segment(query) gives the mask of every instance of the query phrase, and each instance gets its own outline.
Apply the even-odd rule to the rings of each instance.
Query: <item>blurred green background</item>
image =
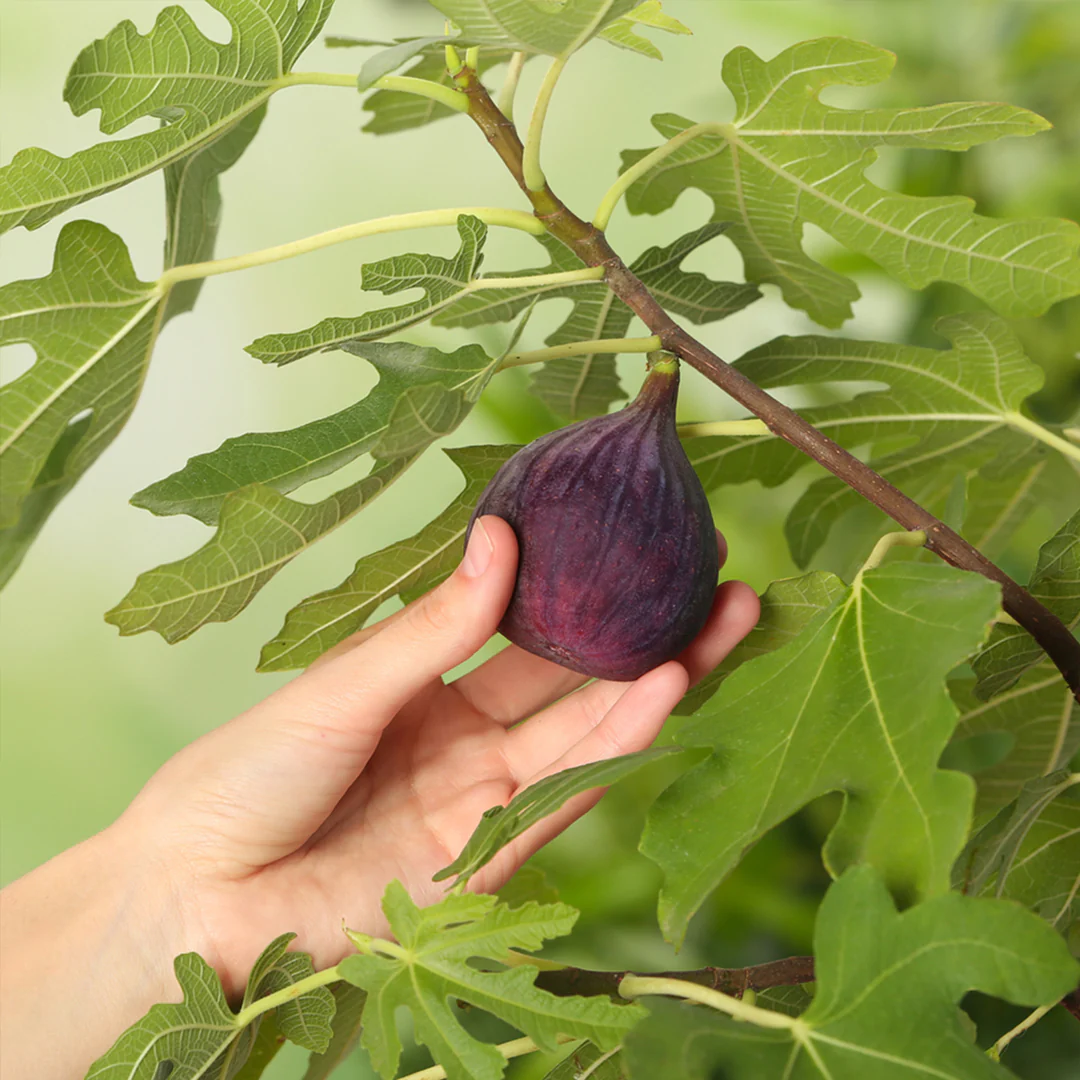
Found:
[[[142,400],[127,428],[53,517],[0,602],[0,881],[11,880],[110,822],[169,754],[272,691],[284,678],[253,673],[258,650],[294,602],[345,577],[358,557],[420,528],[457,483],[454,468],[435,450],[377,502],[275,578],[237,621],[210,625],[176,648],[150,634],[123,640],[101,618],[142,570],[182,556],[204,542],[205,528],[188,518],[158,519],[127,504],[129,495],[236,433],[288,427],[337,409],[365,393],[375,378],[354,356],[324,353],[283,369],[265,367],[241,351],[256,336],[360,310],[359,264],[411,248],[449,254],[456,238],[445,230],[364,241],[208,282],[195,312],[170,324],[157,348]],[[742,43],[767,56],[805,37],[842,33],[893,49],[901,58],[894,79],[878,88],[828,93],[834,104],[932,104],[953,99],[1004,100],[1037,110],[1056,124],[1048,135],[981,147],[967,154],[887,152],[873,168],[874,178],[914,193],[962,193],[976,197],[983,214],[1080,216],[1080,4],[1073,0],[666,0],[665,9],[695,30],[692,39],[657,35],[664,65],[596,43],[570,65],[551,106],[543,162],[556,191],[586,217],[616,174],[620,149],[655,145],[649,115],[672,110],[696,119],[725,119],[731,102],[719,76],[723,54]],[[558,954],[590,966],[638,969],[748,964],[810,950],[814,912],[827,881],[817,852],[836,807],[827,799],[767,836],[716,894],[678,957],[661,940],[653,917],[659,874],[635,849],[645,808],[667,779],[661,767],[621,787],[535,860],[565,900],[583,909],[579,930]],[[217,252],[234,255],[369,217],[440,206],[522,203],[514,185],[464,118],[380,139],[359,132],[366,117],[356,96],[339,89],[305,87],[277,95],[257,140],[223,183],[225,214]],[[66,155],[99,139],[94,114],[74,119],[60,98],[64,77],[78,50],[126,17],[146,33],[166,0],[0,0],[0,164],[28,144]],[[810,228],[812,251],[855,276],[864,294],[844,335],[942,345],[931,329],[937,314],[978,303],[951,286],[911,294]],[[809,472],[768,493],[755,484],[721,490],[714,512],[731,545],[729,572],[760,588],[795,571],[781,534],[784,514],[814,474]],[[1049,377],[1038,407],[1046,419],[1065,420],[1080,402],[1080,302],[1071,301],[1044,318],[1014,324]],[[144,280],[158,275],[164,234],[162,180],[155,175],[80,209],[122,235]],[[451,444],[525,441],[553,423],[524,391],[527,374],[514,370],[500,377]],[[379,37],[440,32],[442,18],[422,0],[338,0],[327,33]],[[1025,1077],[1080,1077],[1080,1025],[1059,1010],[1009,1051],[1008,1065]],[[729,359],[780,333],[823,332],[765,288],[765,299],[700,335]],[[712,205],[692,190],[664,217],[632,219],[620,208],[608,233],[624,256],[671,239],[708,219]],[[47,274],[57,233],[70,214],[36,231],[5,235],[0,253],[3,281]],[[686,420],[740,415],[715,387],[688,371],[679,410]],[[543,260],[528,237],[492,233],[486,267],[506,270]],[[1036,521],[1004,556],[1005,567],[1024,580],[1051,525]],[[687,266],[740,280],[742,262],[722,238],[695,254]],[[361,54],[313,45],[298,68],[354,72]],[[1019,1012],[986,1001],[973,1008],[990,1040],[1014,1023]],[[524,344],[534,346],[565,315],[562,301],[541,307]],[[222,40],[228,24],[207,5],[189,0],[184,5],[206,31]],[[4,382],[26,369],[33,355],[23,346],[3,350]],[[528,65],[519,99],[527,105],[543,65]],[[494,327],[478,337],[493,350],[505,343],[508,331]],[[462,334],[420,330],[412,340],[461,341]],[[629,389],[640,379],[640,359],[621,362]],[[283,1054],[273,1075],[296,1075],[296,1057]],[[537,1063],[520,1063],[515,1076],[536,1076]],[[421,1050],[405,1063],[417,1069],[427,1060]],[[368,1076],[359,1058],[346,1075]]]

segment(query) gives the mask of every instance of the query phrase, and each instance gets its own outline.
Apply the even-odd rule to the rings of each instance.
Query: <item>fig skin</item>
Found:
[[[590,677],[620,681],[631,681],[682,652],[702,629],[711,609],[719,571],[716,530],[706,495],[676,433],[675,410],[679,377],[677,360],[666,356],[653,362],[636,400],[617,413],[579,422],[537,439],[506,461],[479,498],[465,540],[478,516],[499,515],[512,526],[519,542],[519,565],[515,589],[499,630],[519,647]]]

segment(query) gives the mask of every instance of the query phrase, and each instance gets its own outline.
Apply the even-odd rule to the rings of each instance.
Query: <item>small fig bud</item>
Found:
[[[585,675],[621,681],[632,680],[680,653],[702,629],[710,610],[718,575],[718,551],[712,516],[704,490],[680,443],[675,426],[678,362],[661,353],[653,362],[636,400],[617,413],[576,423],[537,439],[507,460],[479,498],[470,526],[480,515],[498,515],[513,527],[520,545],[519,565],[514,593],[499,629],[516,645]]]

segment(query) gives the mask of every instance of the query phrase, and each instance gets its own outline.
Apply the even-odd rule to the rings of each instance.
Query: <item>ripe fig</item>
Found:
[[[519,647],[591,677],[630,681],[679,654],[702,629],[710,610],[718,575],[718,550],[713,520],[704,490],[680,443],[675,424],[679,363],[661,353],[651,364],[637,399],[617,413],[579,422],[535,440],[506,461],[479,498],[468,530],[480,515],[498,515],[513,527],[520,545],[519,566],[514,593],[499,630]]]

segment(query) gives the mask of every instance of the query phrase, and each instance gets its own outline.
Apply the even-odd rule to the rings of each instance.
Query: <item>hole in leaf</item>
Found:
[[[0,347],[0,386],[13,382],[31,368],[36,360],[36,352],[29,343],[21,342]]]

